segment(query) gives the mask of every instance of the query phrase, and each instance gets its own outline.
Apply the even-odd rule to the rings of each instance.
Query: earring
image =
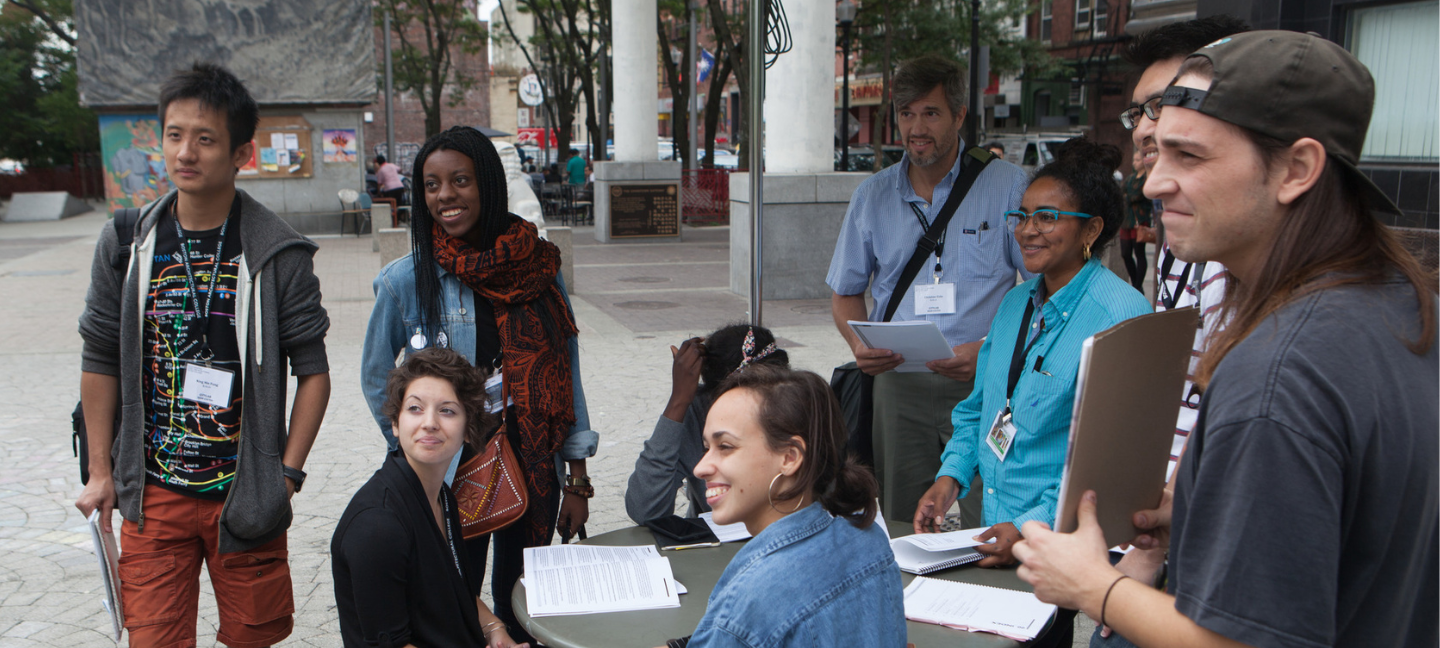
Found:
[[[1092,256],[1090,243],[1084,243],[1082,251],[1082,258],[1086,261],[1090,260]]]
[[[778,473],[772,480],[767,488],[767,499],[772,509],[784,515],[797,512],[803,502],[803,496],[801,499],[792,510],[788,512],[782,511],[774,505],[772,492],[774,484],[783,473]]]

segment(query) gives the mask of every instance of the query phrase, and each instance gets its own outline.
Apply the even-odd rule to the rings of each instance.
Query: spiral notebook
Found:
[[[897,563],[902,571],[914,574],[927,574],[980,560],[985,556],[973,548],[987,543],[972,539],[989,528],[983,527],[942,533],[913,535],[892,539],[891,546]]]

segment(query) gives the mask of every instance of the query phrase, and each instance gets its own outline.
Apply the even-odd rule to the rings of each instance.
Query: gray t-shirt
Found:
[[[1440,605],[1440,572],[1437,480],[1440,434],[1436,345],[1418,356],[1405,346],[1419,336],[1418,304],[1410,284],[1399,282],[1328,289],[1298,299],[1262,322],[1219,366],[1201,405],[1198,425],[1178,470],[1171,549],[1172,587],[1178,611],[1206,628],[1253,646],[1436,646],[1440,636],[1435,612]]]

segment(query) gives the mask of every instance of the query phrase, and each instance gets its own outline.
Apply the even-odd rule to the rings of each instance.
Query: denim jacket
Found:
[[[391,451],[398,447],[390,423],[382,411],[385,400],[384,390],[388,374],[402,350],[407,354],[417,350],[410,347],[410,340],[420,325],[422,310],[416,291],[414,270],[410,254],[388,264],[372,282],[376,298],[369,322],[362,354],[361,381],[367,403]],[[474,293],[454,275],[436,265],[443,298],[441,315],[448,346],[475,363],[476,339]],[[598,433],[591,429],[585,397],[580,378],[578,344],[576,336],[568,340],[573,383],[575,419],[557,459],[561,461],[582,460],[595,455],[598,444]],[[557,274],[557,280],[568,307],[569,299]]]
[[[833,516],[817,502],[804,509],[778,520],[748,542],[728,565],[709,598],[707,610],[688,644],[688,648],[810,646],[873,646],[883,648],[904,648],[907,636],[901,576],[880,520],[862,531],[843,518]]]

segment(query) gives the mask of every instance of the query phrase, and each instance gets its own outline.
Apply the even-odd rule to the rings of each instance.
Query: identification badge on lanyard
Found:
[[[183,399],[220,408],[230,408],[230,399],[234,375],[232,371],[210,367],[197,363],[184,363],[184,379],[181,395]]]
[[[955,283],[934,283],[915,286],[914,314],[918,316],[931,315],[947,315],[956,313],[955,298]]]
[[[506,398],[504,394],[504,386],[503,376],[499,368],[496,368],[494,373],[488,377],[485,383],[487,398],[486,408],[489,413],[496,414],[501,412],[514,402],[513,398]],[[504,401],[504,405],[500,404]]]
[[[1016,431],[1010,409],[1006,407],[999,411],[986,438],[986,444],[1000,461],[1004,461],[1012,444]]]

